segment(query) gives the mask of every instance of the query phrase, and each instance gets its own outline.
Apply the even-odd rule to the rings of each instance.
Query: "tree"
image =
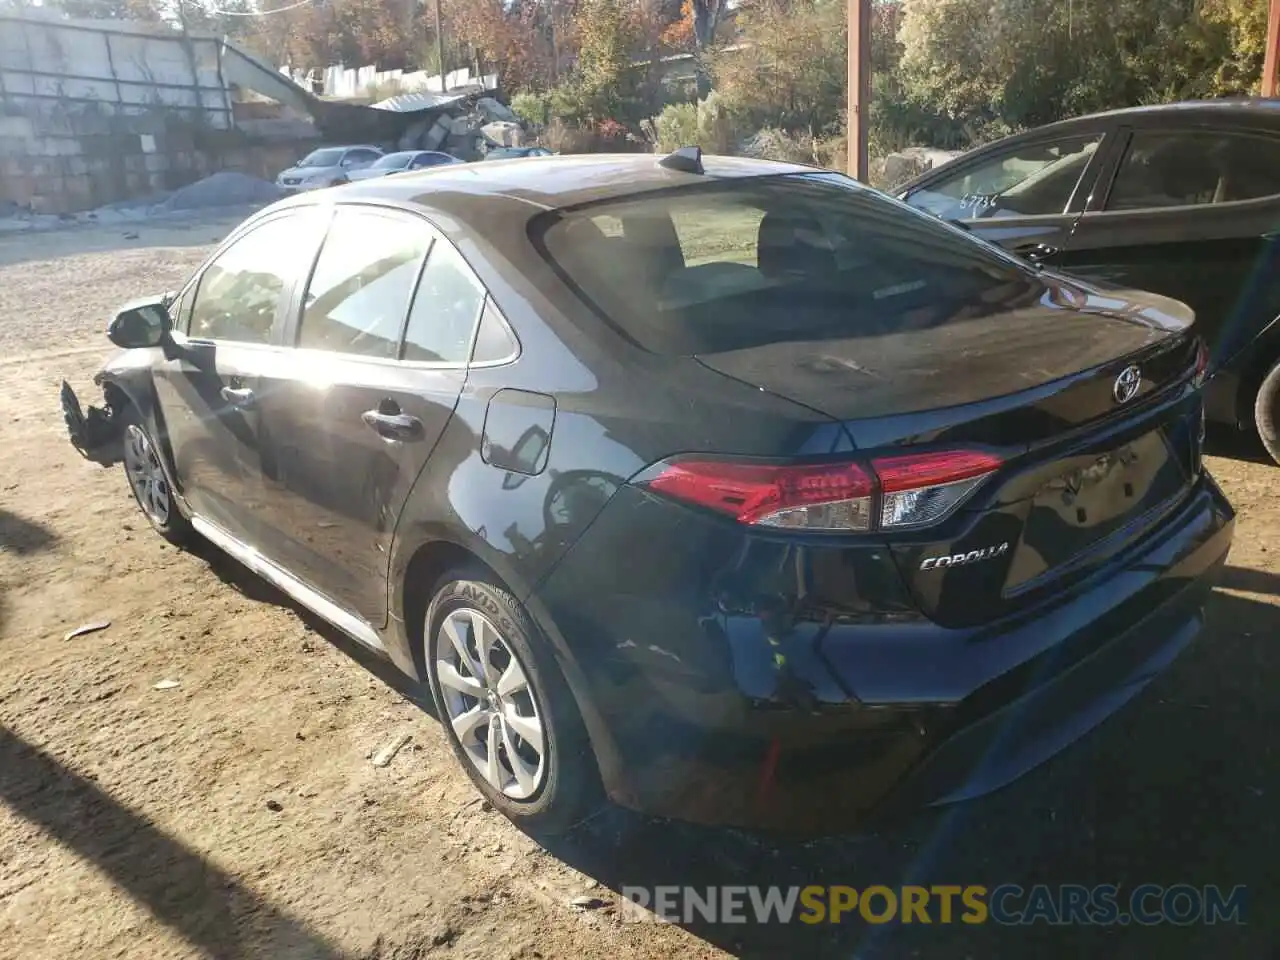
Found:
[[[722,51],[712,59],[717,91],[737,109],[746,113],[755,126],[775,126],[790,132],[833,132],[839,128],[847,97],[847,17],[845,0],[757,0],[739,9],[738,21],[741,37],[736,49]]]
[[[693,11],[693,32],[698,61],[697,72],[697,86],[699,99],[704,98],[710,92],[711,86],[710,72],[707,67],[707,59],[714,44],[716,29],[725,6],[725,0],[691,0]]]
[[[902,72],[904,91],[914,102],[980,137],[1111,107],[1245,91],[1250,84],[1258,55],[1252,46],[1266,17],[1263,0],[922,0],[905,0],[899,37],[903,47]]]

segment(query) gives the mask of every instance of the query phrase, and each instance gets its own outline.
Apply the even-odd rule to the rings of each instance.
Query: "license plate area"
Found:
[[[1158,514],[1161,506],[1177,498],[1190,483],[1182,459],[1174,455],[1162,430],[1156,429],[1100,455],[1074,458],[1063,463],[1065,469],[1042,487],[1031,500],[1020,541],[1006,583],[1005,596],[1029,589],[1042,577],[1063,567],[1078,564],[1091,550],[1106,542],[1112,535],[1143,517]]]

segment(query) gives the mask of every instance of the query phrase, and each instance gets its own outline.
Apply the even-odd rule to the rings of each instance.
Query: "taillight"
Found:
[[[1197,340],[1197,350],[1195,371],[1194,378],[1194,384],[1198,387],[1203,384],[1209,361],[1209,351],[1206,342],[1202,339]]]
[[[872,465],[879,478],[883,495],[881,510],[881,527],[886,528],[901,528],[927,525],[943,518],[968,497],[987,476],[1000,467],[1001,459],[993,455],[974,451],[950,451],[879,458],[872,461]]]
[[[693,456],[676,457],[648,469],[634,482],[654,492],[720,512],[746,525],[818,532],[849,532],[914,528],[938,522],[959,506],[1002,462],[997,456],[979,451],[943,451],[876,458],[866,466],[855,463],[804,465],[775,465]]]

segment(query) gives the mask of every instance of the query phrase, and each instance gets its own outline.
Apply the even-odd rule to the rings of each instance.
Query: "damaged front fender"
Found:
[[[123,429],[119,412],[121,401],[118,388],[109,382],[103,384],[104,407],[89,406],[85,412],[73,388],[63,379],[60,391],[60,401],[64,420],[72,446],[88,460],[107,466],[120,462],[122,455],[121,444]],[[95,383],[102,383],[102,374],[95,377]]]

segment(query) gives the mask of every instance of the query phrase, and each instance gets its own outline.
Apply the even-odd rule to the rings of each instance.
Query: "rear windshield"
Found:
[[[737,350],[774,343],[891,333],[905,325],[932,326],[948,322],[950,305],[996,303],[1037,284],[1034,269],[991,246],[839,175],[818,173],[722,181],[554,212],[532,224],[532,241],[575,291],[603,316],[646,349],[663,355],[687,355]]]

